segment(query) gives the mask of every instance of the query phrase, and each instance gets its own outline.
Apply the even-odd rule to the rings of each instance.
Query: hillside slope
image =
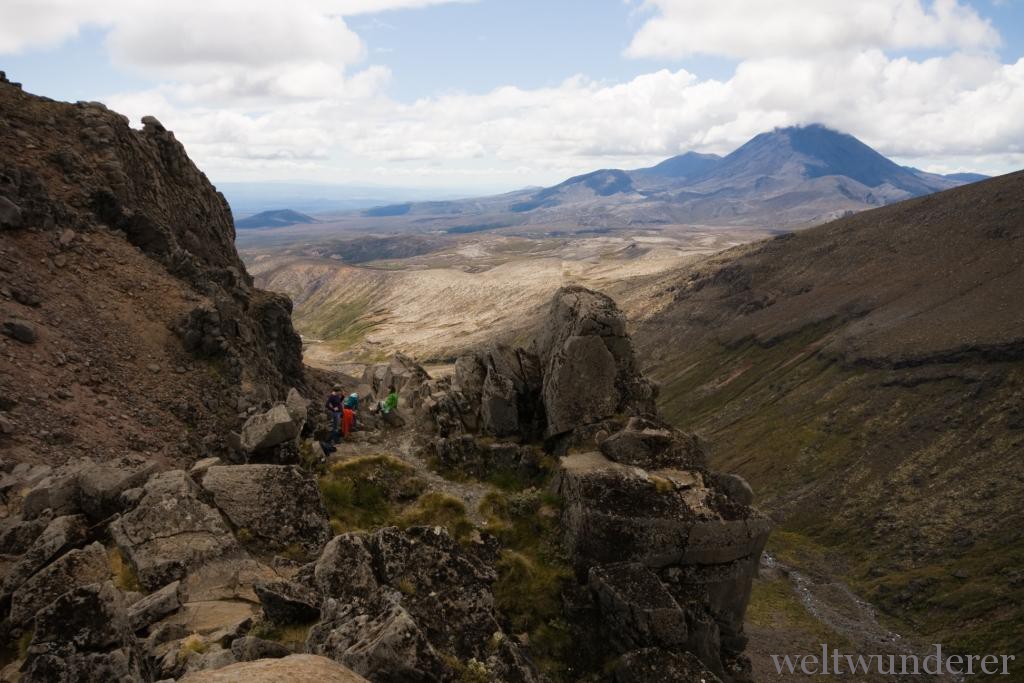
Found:
[[[843,576],[902,629],[972,652],[1020,652],[1024,644],[1024,511],[1018,503],[1024,475],[1024,300],[1024,172],[1020,172],[864,213],[798,233],[732,249],[650,286],[655,311],[638,322],[637,342],[653,376],[662,384],[661,405],[678,425],[695,430],[712,442],[715,466],[745,475],[783,528],[772,544],[776,551]]]
[[[222,452],[241,411],[284,396],[290,386],[305,386],[300,340],[290,324],[291,303],[285,297],[256,289],[234,247],[234,232],[229,205],[187,156],[180,142],[155,119],[146,117],[143,130],[130,129],[127,119],[98,103],[61,103],[26,93],[0,75],[0,320],[4,334],[0,336],[0,451],[9,465],[19,462],[55,464],[88,456],[103,460],[133,454],[179,463]]]

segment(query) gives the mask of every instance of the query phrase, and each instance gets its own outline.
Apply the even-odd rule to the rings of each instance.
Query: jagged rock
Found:
[[[47,565],[24,582],[12,595],[10,614],[10,619],[13,624],[20,625],[30,622],[38,611],[62,594],[77,587],[100,582],[106,579],[110,573],[106,552],[101,544],[94,543],[84,548],[72,550]]]
[[[167,585],[133,603],[128,607],[127,614],[129,624],[133,631],[139,631],[175,612],[181,607],[181,581],[175,581]]]
[[[564,501],[563,520],[566,544],[578,569],[584,571],[594,564],[633,560],[655,567],[679,564],[704,564],[723,563],[760,553],[770,528],[768,520],[751,509],[734,519],[732,507],[718,508],[722,501],[706,486],[700,473],[665,469],[652,473],[615,463],[596,452],[563,456],[557,485]]]
[[[5,321],[0,329],[4,335],[24,344],[34,344],[38,339],[38,333],[34,324],[24,320],[15,318]]]
[[[79,498],[78,503],[83,512],[95,521],[103,520],[123,509],[122,495],[126,490],[142,486],[157,469],[157,463],[139,458],[126,457],[110,463],[92,464],[79,469],[76,480]]]
[[[180,683],[235,683],[240,680],[249,683],[280,683],[285,680],[291,683],[369,683],[366,679],[340,664],[325,657],[306,654],[294,654],[280,659],[262,660],[232,664],[221,669],[192,673],[183,678]]]
[[[73,465],[69,467],[57,470],[37,483],[25,493],[22,502],[22,514],[25,519],[33,519],[41,515],[46,509],[56,516],[75,514],[80,511],[79,500],[80,500],[77,476],[78,472],[78,467]]]
[[[620,413],[635,415],[655,412],[656,390],[639,372],[631,342],[625,331],[625,318],[609,297],[582,287],[566,287],[559,290],[553,298],[547,322],[535,344],[543,373],[543,397],[547,420],[547,435],[557,435]]]
[[[308,623],[320,618],[320,595],[307,585],[291,581],[256,582],[254,589],[263,608],[264,614],[269,621],[279,624]]]
[[[213,456],[198,460],[189,470],[189,475],[195,480],[201,480],[207,470],[211,467],[226,464],[218,457]]]
[[[235,528],[245,529],[262,545],[279,549],[291,546],[300,546],[307,555],[314,557],[318,555],[332,535],[327,514],[314,476],[295,466],[249,464],[251,465],[217,466],[208,468],[202,479],[202,486],[212,494],[215,505],[225,514]]]
[[[251,416],[242,427],[241,436],[241,448],[247,452],[252,453],[264,451],[296,438],[300,432],[300,425],[294,420],[287,407],[281,403],[274,406],[265,412]]]
[[[646,647],[678,648],[686,644],[688,634],[686,614],[656,575],[645,566],[635,563],[618,563],[592,567],[589,574],[589,586],[594,593],[601,613],[601,625],[608,641],[620,652]]]
[[[301,432],[307,418],[307,413],[311,402],[303,397],[295,388],[291,388],[288,393],[286,398],[285,405],[293,421],[298,427],[298,431]]]
[[[497,578],[493,569],[462,548],[442,527],[416,527],[403,531],[389,527],[370,534],[343,534],[329,543],[314,570],[317,586],[325,597],[320,621],[311,629],[307,644],[311,651],[333,657],[374,680],[418,680],[445,679],[453,675],[444,656],[453,656],[463,661],[474,658],[483,663],[494,680],[535,681],[537,676],[508,637],[493,638],[502,631],[495,617],[490,584]],[[496,650],[489,650],[486,643],[499,639]]]
[[[19,206],[5,197],[0,196],[0,229],[13,229],[21,227],[23,222],[22,212]]]
[[[143,678],[138,646],[128,627],[123,598],[110,582],[87,585],[65,593],[37,613],[35,631],[22,672],[22,683],[52,683],[56,681],[80,681],[84,683],[135,683]]]
[[[374,560],[369,542],[364,535],[350,533],[337,536],[329,542],[314,566],[314,578],[317,588],[322,595],[337,597],[368,598],[381,587],[374,573]]]
[[[380,597],[366,602],[350,603],[332,598],[325,601],[322,620],[310,632],[307,644],[311,652],[327,656],[374,680],[387,681],[412,681],[443,680],[451,675],[450,670],[409,613],[397,600]]]
[[[191,568],[238,549],[237,543],[216,510],[199,499],[200,489],[183,470],[173,470],[152,476],[143,489],[144,495],[135,508],[113,522],[109,528],[116,543],[135,569],[143,586],[151,591],[182,577]]]
[[[423,383],[429,380],[430,376],[420,365],[404,354],[394,354],[387,364],[368,366],[364,372],[362,379],[362,383],[370,386],[377,397],[384,398],[393,387],[402,396],[409,396]]]
[[[706,458],[697,437],[643,418],[633,417],[625,428],[603,439],[599,445],[600,452],[612,461],[651,470],[669,467],[690,470],[706,468]]]
[[[231,644],[231,652],[235,660],[239,662],[244,662],[262,659],[278,659],[287,657],[293,653],[286,647],[278,643],[251,636],[244,636],[234,640]]]
[[[496,372],[488,371],[482,388],[481,409],[484,430],[488,433],[497,436],[505,436],[516,434],[519,428],[519,420],[515,387],[511,379],[500,375]]]
[[[0,554],[7,555],[20,555],[26,552],[31,545],[40,535],[52,519],[52,516],[46,515],[29,520],[24,519],[19,515],[3,519],[0,523]]]
[[[748,506],[752,504],[754,499],[754,493],[752,488],[748,482],[740,475],[729,473],[718,473],[713,476],[712,480],[715,485],[719,489],[738,504]]]
[[[615,683],[721,683],[721,679],[706,668],[694,655],[687,652],[679,653],[657,648],[644,648],[627,653],[617,660],[611,674]]]
[[[84,543],[88,532],[87,519],[80,515],[58,517],[52,520],[19,560],[8,572],[3,583],[3,595],[9,595],[40,569],[63,553]]]

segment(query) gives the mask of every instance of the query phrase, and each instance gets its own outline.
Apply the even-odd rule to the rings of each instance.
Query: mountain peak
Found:
[[[942,188],[928,182],[928,174],[914,173],[890,160],[852,135],[835,130],[821,123],[781,127],[758,135],[725,158],[715,173],[726,172],[732,175],[771,176],[798,174],[807,180],[831,176],[850,178],[868,189],[886,185],[902,190],[913,196],[922,195]]]

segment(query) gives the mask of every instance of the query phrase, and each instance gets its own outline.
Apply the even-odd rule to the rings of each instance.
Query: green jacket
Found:
[[[398,397],[396,392],[391,392],[386,398],[383,404],[382,410],[385,414],[389,413],[397,407],[398,401]]]

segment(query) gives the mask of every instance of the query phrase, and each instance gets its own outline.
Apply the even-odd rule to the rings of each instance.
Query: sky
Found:
[[[139,3],[134,0],[3,0],[0,4],[0,69],[31,92],[63,100],[98,100],[138,121],[152,114],[176,134],[213,182],[278,180],[429,188],[482,193],[546,184],[598,168],[636,168],[688,151],[726,154],[756,134],[780,126],[819,122],[852,134],[898,162],[937,172],[973,171],[996,174],[1024,168],[1024,0],[325,0],[179,0],[173,3]]]

